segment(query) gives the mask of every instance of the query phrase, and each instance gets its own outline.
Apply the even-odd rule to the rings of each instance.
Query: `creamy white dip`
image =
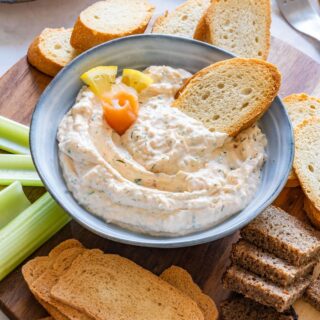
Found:
[[[154,79],[154,83],[139,95],[140,107],[138,120],[120,137],[104,120],[100,102],[88,88],[84,87],[79,93],[75,104],[63,119],[58,130],[59,154],[64,177],[68,187],[78,202],[88,210],[106,221],[140,233],[169,236],[178,236],[206,229],[218,224],[246,207],[252,199],[260,183],[260,173],[265,157],[266,138],[257,125],[243,131],[235,138],[230,138],[226,134],[207,130],[202,123],[171,107],[176,92],[191,74],[183,70],[162,66],[151,66],[144,71]]]

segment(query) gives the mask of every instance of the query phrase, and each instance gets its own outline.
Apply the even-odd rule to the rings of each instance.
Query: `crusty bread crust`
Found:
[[[295,173],[293,168],[292,168],[289,174],[287,182],[285,186],[286,187],[291,188],[298,187],[300,184],[299,180],[296,174]]]
[[[320,212],[307,197],[305,197],[304,202],[304,210],[312,223],[317,229],[320,229]]]
[[[296,94],[292,94],[282,99],[285,106],[289,113],[290,113],[291,108],[293,108],[294,104],[298,102],[304,102],[308,103],[305,105],[306,109],[309,105],[316,104],[320,104],[320,99],[310,96],[305,93],[300,93]],[[299,179],[293,169],[292,169],[289,175],[286,187],[296,187],[300,185]],[[308,117],[307,114],[305,114],[305,121]],[[314,106],[315,109],[311,111],[317,112],[316,111],[316,107]],[[309,112],[309,117],[311,116],[310,110]]]
[[[153,26],[152,27],[152,33],[156,33],[160,30],[159,29],[163,27],[169,14],[168,10],[166,10],[163,14],[163,15],[158,16],[154,22]],[[183,3],[181,6],[184,5]]]
[[[203,13],[207,8],[210,1],[206,0],[188,0],[183,3],[177,7],[171,12],[165,11],[163,15],[159,16],[156,20],[153,26],[152,31],[154,33],[162,33],[177,34],[181,36],[186,36],[192,38],[197,21]],[[189,26],[188,31],[177,30],[181,27],[184,29],[183,24],[185,23]],[[185,16],[189,16],[186,22],[180,18]],[[194,9],[199,6],[202,8],[200,12]],[[175,22],[175,28],[172,28],[172,23]],[[168,32],[168,25],[170,30],[172,31]]]
[[[199,21],[194,34],[194,39],[210,43],[211,44],[216,44],[217,41],[214,28],[212,28],[215,15],[216,5],[223,5],[221,0],[211,0],[211,4],[202,17]],[[271,5],[270,0],[259,0],[260,5],[264,7],[266,22],[265,39],[264,37],[265,45],[265,49],[262,53],[260,59],[267,60],[269,54],[270,48],[270,40],[271,36],[270,32],[271,24]]]
[[[47,58],[45,54],[42,53],[39,46],[40,40],[40,36],[37,36],[33,41],[30,46],[28,50],[27,57],[30,64],[40,71],[50,76],[54,77],[63,67],[63,66],[50,59]]]
[[[259,59],[233,58],[234,59],[225,60],[215,63],[201,70],[188,79],[188,80],[184,85],[177,93],[176,99],[173,104],[174,107],[181,108],[181,106],[184,102],[184,95],[188,90],[192,90],[192,86],[204,76],[210,72],[220,68],[221,66],[228,65],[235,68],[244,64],[250,63],[254,69],[255,64],[266,68],[265,72],[269,72],[273,80],[272,88],[270,90],[263,104],[257,105],[255,109],[252,112],[242,119],[228,128],[226,128],[224,132],[231,136],[235,136],[241,131],[249,127],[253,124],[265,113],[276,96],[280,88],[281,82],[281,75],[279,71],[275,65]]]
[[[96,30],[91,26],[84,22],[82,16],[85,14],[85,10],[81,12],[74,26],[70,41],[71,45],[76,49],[81,52],[89,49],[95,46],[113,39],[136,34],[144,33],[145,29],[146,29],[154,11],[155,7],[150,4],[146,9],[146,15],[143,21],[141,21],[139,25],[134,28],[126,30],[125,32],[119,33],[106,33]]]
[[[200,19],[198,23],[193,37],[194,39],[213,44],[213,40],[211,36],[212,33],[210,31],[211,28],[209,22],[210,22],[209,17],[212,11],[212,3]]]
[[[300,124],[296,127],[295,131],[296,145],[296,150],[294,162],[293,166],[296,173],[300,182],[302,188],[305,194],[308,198],[310,202],[316,210],[320,211],[320,199],[317,195],[317,190],[312,186],[310,181],[305,173],[305,169],[306,171],[303,155],[302,154],[300,159],[300,153],[303,149],[306,143],[305,139],[307,133],[303,132],[306,127],[317,125],[320,123],[320,118],[315,117],[311,118],[305,120]],[[320,132],[316,130],[312,129],[312,134],[317,135],[318,139]],[[307,135],[309,137],[310,132]]]
[[[48,55],[48,52],[43,51],[43,46],[40,44],[47,41],[48,33],[53,32],[63,32],[65,37],[65,32],[71,33],[71,29],[59,28],[61,29],[44,29],[40,35],[35,38],[31,44],[28,49],[27,57],[30,64],[32,65],[40,71],[50,76],[54,77],[69,61],[64,60],[64,62],[59,62],[59,59],[54,59],[52,56]],[[75,50],[74,52],[70,53],[70,60],[77,54]],[[67,50],[71,50],[71,48]]]

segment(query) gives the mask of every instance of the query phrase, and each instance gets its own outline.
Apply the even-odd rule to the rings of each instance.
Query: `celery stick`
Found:
[[[30,154],[29,147],[29,128],[17,122],[11,120],[0,115],[0,149],[4,150],[11,153],[24,154]]]
[[[15,181],[20,181],[23,186],[44,186],[38,175],[35,169],[30,155],[20,155],[0,154],[0,185],[7,185]]]
[[[1,191],[0,192],[0,229],[6,225],[12,220],[20,213],[32,204],[30,202],[27,198],[24,193],[20,182],[16,181]]]
[[[46,193],[34,203],[20,214],[6,226],[0,230],[0,281],[13,270],[23,261],[71,220],[69,216],[51,197],[48,193]]]

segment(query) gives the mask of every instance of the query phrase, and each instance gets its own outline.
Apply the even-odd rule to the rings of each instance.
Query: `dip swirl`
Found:
[[[89,211],[108,222],[136,232],[160,236],[179,236],[206,229],[218,224],[246,207],[254,196],[260,183],[260,173],[265,157],[266,138],[257,125],[243,131],[237,137],[232,138],[223,133],[211,132],[201,123],[171,106],[175,94],[185,80],[191,76],[187,71],[164,66],[152,66],[143,71],[154,79],[154,83],[139,95],[140,106],[139,115],[134,124],[120,137],[104,120],[100,102],[87,87],[81,89],[74,105],[64,117],[58,129],[59,157],[64,177],[68,187],[77,201]]]

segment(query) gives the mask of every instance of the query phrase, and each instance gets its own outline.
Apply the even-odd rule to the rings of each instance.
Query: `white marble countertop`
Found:
[[[45,27],[71,27],[77,16],[81,10],[97,0],[36,0],[36,1],[17,4],[0,4],[0,76],[2,75],[25,54],[28,47],[33,38]],[[273,0],[272,35],[277,37],[287,42],[307,54],[320,63],[320,44],[313,40],[297,32],[288,25],[281,15],[276,5],[274,0]],[[185,0],[149,0],[155,4],[157,8],[156,12],[160,13],[167,9],[171,9]],[[311,0],[316,7],[320,14],[320,9],[317,0]],[[0,320],[5,320],[7,319],[0,311]]]

